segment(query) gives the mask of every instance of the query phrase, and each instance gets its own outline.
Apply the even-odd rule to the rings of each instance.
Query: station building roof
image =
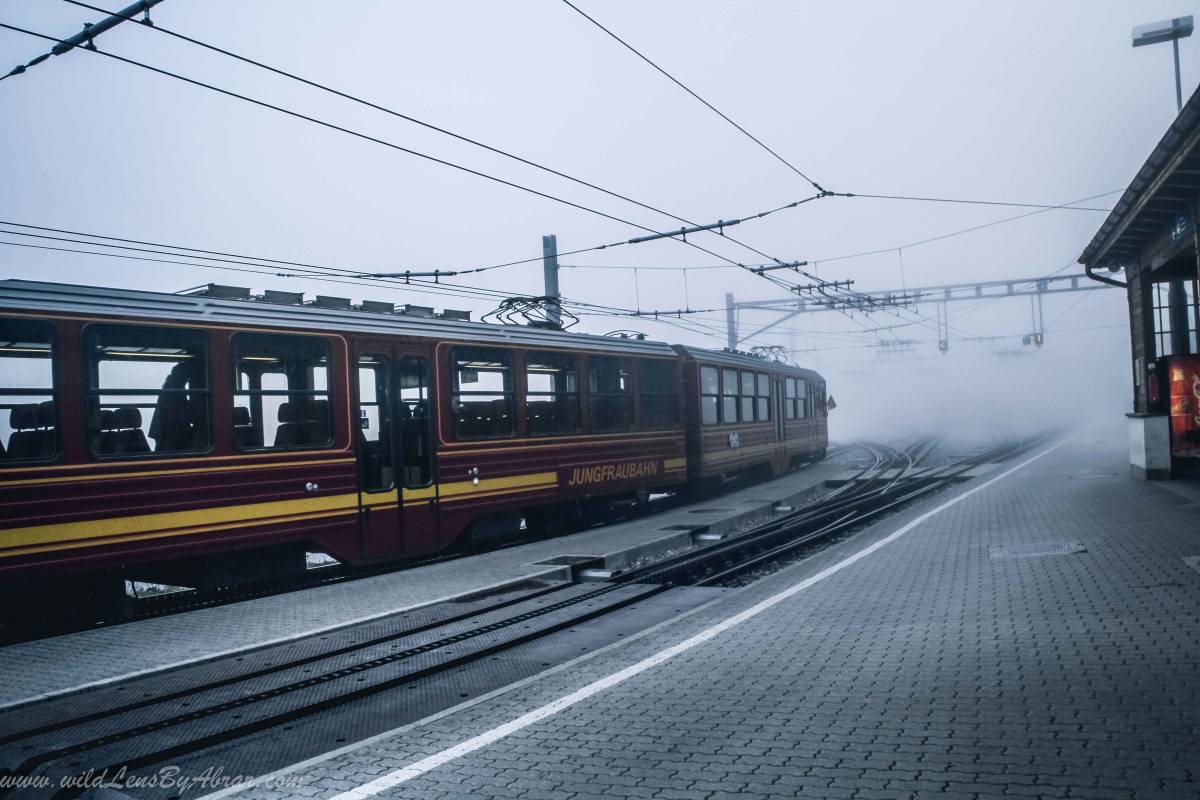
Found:
[[[1187,101],[1181,111],[1151,153],[1098,231],[1079,257],[1080,263],[1094,267],[1108,267],[1111,263],[1132,268],[1146,248],[1166,232],[1174,228],[1177,235],[1192,234],[1192,223],[1189,212],[1196,192],[1200,190],[1200,87]]]

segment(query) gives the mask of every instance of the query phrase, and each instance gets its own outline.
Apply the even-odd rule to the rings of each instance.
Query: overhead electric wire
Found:
[[[248,274],[256,274],[277,277],[278,273],[252,268],[251,263],[241,267],[153,258],[145,256],[135,256],[122,253],[107,253],[100,251],[78,249],[0,240],[0,245],[139,261],[171,264],[196,268],[226,271]],[[482,289],[478,295],[466,295],[458,285],[439,290],[432,287],[440,287],[446,284],[421,283],[415,280],[410,283],[385,283],[381,281],[370,282],[366,279],[354,279],[348,276],[341,278],[323,273],[316,273],[304,277],[321,282],[395,290],[402,289],[416,293],[461,297],[470,296],[492,300],[512,295],[508,293],[484,294]],[[0,230],[0,234],[12,233]],[[240,262],[228,262],[234,264]]]
[[[675,238],[671,232],[660,232],[614,215],[510,181],[408,148],[332,123],[259,100],[166,70],[110,53],[102,52],[102,55],[204,88],[316,124],[447,166],[514,188],[616,221],[651,232],[657,236]],[[424,126],[524,163],[630,202],[689,224],[694,224],[685,219],[665,211],[596,185],[582,180],[516,155],[463,136],[354,96],[276,68],[169,30],[156,27],[156,30],[222,54],[301,82],[314,87]],[[829,194],[816,183],[809,181],[820,191],[818,195],[775,208],[743,219],[760,218],[784,209],[794,207]],[[705,252],[728,261],[733,266],[754,270],[689,241],[684,236],[681,241]],[[448,271],[458,273],[475,272],[521,263],[528,263],[538,260],[536,257],[491,267],[469,269]],[[0,22],[0,26],[22,33],[51,41],[57,41],[52,37]],[[783,261],[727,236],[722,235],[729,240],[781,265]],[[65,0],[69,3],[113,16],[121,16],[105,9],[75,0]],[[758,275],[785,289],[792,290],[794,287],[772,276],[768,276],[759,271]],[[621,244],[633,243],[635,239],[625,242],[608,244],[573,252],[582,252],[588,250],[603,249]],[[676,81],[679,85],[717,113],[721,113],[685,86]],[[361,277],[392,277],[394,273],[385,274],[359,272]],[[798,268],[797,271],[818,282],[824,284],[819,278]],[[337,268],[339,272],[350,274],[349,270]],[[582,11],[572,6],[577,11],[587,17]],[[611,31],[604,30],[619,40]],[[722,115],[732,124],[737,125],[733,121]],[[134,19],[131,15],[123,19]]]
[[[772,156],[808,183],[819,192],[826,192],[822,186],[766,144],[667,71],[601,23],[568,0],[561,0],[568,6],[668,79],[696,100],[715,113]]]
[[[1068,204],[1050,204],[952,198],[894,195],[881,195],[877,194],[829,192],[829,196],[837,196],[841,197],[931,202],[953,204],[1000,206],[1034,208],[1045,210],[1062,209],[1067,210],[1109,212],[1113,209],[1098,207],[1079,207]]]
[[[503,185],[613,221],[654,234],[663,233],[655,229],[527,186],[431,155],[352,129],[223,88],[164,69],[108,52],[84,48],[87,52],[94,53],[168,77],[172,78],[339,132]],[[51,41],[59,41],[53,37],[1,22],[0,27],[31,36]],[[715,257],[736,262],[706,248],[684,239],[684,243]],[[801,200],[762,215],[803,203],[808,200]]]
[[[642,265],[636,266],[628,266],[612,264],[608,265],[580,264],[560,264],[558,268],[563,269],[625,270],[667,271],[683,272],[734,269],[746,267],[770,266],[770,264],[754,264],[736,265],[728,264],[684,266],[670,266],[660,265],[646,266]]]
[[[313,274],[312,280],[328,283],[383,289],[401,290],[413,293],[495,300],[513,297],[513,293],[443,284],[427,284],[413,280],[410,284],[390,283],[365,279],[341,278]],[[196,268],[270,275],[275,273],[250,268],[152,258],[121,253],[111,253],[0,240],[0,246],[10,246],[82,255],[90,255],[146,262],[164,263]],[[672,326],[691,333],[722,340],[725,336],[719,329],[664,314],[658,317],[646,316],[648,321]],[[634,310],[577,301],[563,297],[562,304],[570,308],[588,309],[579,311],[580,316],[626,317]],[[530,298],[534,295],[523,295]]]
[[[697,100],[724,119],[810,184],[820,193],[816,197],[836,196],[849,197],[874,197],[882,199],[922,199],[940,202],[956,202],[942,198],[925,198],[879,195],[863,195],[852,193],[842,193],[829,191],[805,174],[752,134],[653,61],[569,0],[562,0],[564,3]],[[798,287],[788,285],[763,273],[758,274],[791,291],[797,291]],[[823,286],[828,286],[829,283],[805,271],[805,275]],[[994,204],[1010,205],[991,201],[963,201],[989,205]],[[851,290],[849,294],[869,299],[867,295]],[[822,295],[828,296],[822,287],[818,287]],[[911,310],[918,317],[925,317],[919,312]]]
[[[892,247],[823,258],[811,259],[814,264],[819,263],[823,264],[838,261],[873,255],[883,254],[911,248],[1018,220],[1045,213],[1058,209],[1069,209],[1074,207],[1076,203],[1081,203],[1118,193],[1124,191],[1120,189],[1090,196],[1056,206],[1045,207],[1029,212],[985,223]]]
[[[405,282],[400,280],[357,278],[353,276],[333,276],[322,272],[301,276],[323,282],[374,288],[411,291],[419,293],[497,300],[515,296],[512,292],[443,282],[437,283],[416,279]],[[223,264],[212,264],[156,258],[98,251],[0,240],[0,245],[147,262],[162,263],[198,268],[272,276],[279,276],[268,269],[254,269],[265,265],[244,262],[228,261]],[[562,300],[567,305],[618,314],[634,314],[635,310],[577,300],[565,296]],[[161,251],[145,250],[147,252],[165,255],[179,255]],[[676,311],[660,312],[662,318],[674,315]],[[532,299],[536,295],[515,295]],[[0,230],[0,234],[13,233]]]
[[[697,224],[671,212],[561,171],[557,169],[412,116],[321,83],[166,28],[158,24],[145,26],[158,32],[268,71],[350,101],[390,115],[481,148],[534,168],[690,225]],[[124,15],[78,0],[63,0],[72,5],[138,22],[133,15]]]
[[[152,29],[159,32],[269,71],[348,100],[402,119],[452,137],[562,178],[601,192],[692,226],[697,224],[673,213],[555,169],[526,158],[430,123],[320,83],[258,61],[157,25],[150,25]],[[129,63],[153,70],[218,91],[252,102],[261,102],[196,81],[128,59],[122,59],[118,56],[113,56]],[[101,7],[75,0],[64,0],[66,2],[101,13],[136,21],[135,17],[109,11]],[[721,232],[723,236],[733,243],[746,248],[765,258],[771,258],[776,264],[785,263]],[[802,200],[759,214],[743,218],[739,221],[763,217],[780,210],[796,207],[808,200]],[[500,181],[508,185],[534,192],[538,195],[565,202],[580,209],[585,207],[506,181]],[[264,104],[271,108],[322,124],[328,124],[269,104]],[[619,220],[647,231],[658,232],[625,220]],[[528,263],[537,259],[536,258],[493,267],[508,266],[519,263]],[[687,243],[713,255],[718,255],[691,242]],[[612,216],[598,212],[594,209],[586,208],[594,213],[599,213],[612,219],[619,219]],[[737,261],[727,259],[731,267],[740,266]],[[404,151],[429,158],[434,158],[409,150]],[[484,177],[500,180],[482,173],[474,172]],[[615,245],[606,245],[590,249],[602,249]],[[340,130],[358,135],[354,132],[334,126]],[[22,31],[34,35],[39,35],[28,31]],[[481,271],[487,268],[482,268],[474,271]]]
[[[433,156],[329,122],[259,100],[160,68],[107,52],[99,53],[131,65],[140,67],[165,76],[170,77],[272,110],[344,133],[446,166],[456,169],[514,188],[600,216],[665,237],[676,238],[672,232],[663,233],[593,208],[510,181]],[[683,221],[687,221],[656,208],[573,177],[544,166],[462,136],[428,124],[391,110],[332,89],[325,86],[229,52],[171,31],[167,31],[169,34],[255,65],[333,93],[395,115],[485,148],[571,180],[575,181],[611,195]],[[774,155],[807,180],[819,191],[818,195],[755,215],[761,217],[783,209],[795,207],[801,204],[830,194],[784,159],[750,134],[694,92],[675,79],[651,61],[579,9],[568,2],[571,7],[597,25],[638,55],[695,97]],[[51,41],[60,41],[52,37],[0,22],[0,26],[20,33]],[[685,239],[681,240],[694,247],[724,260],[728,260],[732,266],[747,267]],[[942,202],[961,202],[938,198],[906,198],[898,196],[870,195],[856,195],[893,199],[921,199]],[[759,275],[784,288],[791,290],[796,288],[772,276],[763,275],[760,271]],[[781,260],[768,255],[729,237],[725,237],[765,257],[770,258],[778,264],[784,264]],[[110,13],[101,8],[72,0],[66,0],[74,4],[104,13]],[[824,281],[802,270],[796,270],[823,285],[827,285]],[[614,246],[615,243],[571,252],[580,252]],[[510,263],[503,266],[519,263],[527,263],[538,260],[536,257],[522,261]],[[1001,204],[990,201],[960,201],[990,204]],[[477,268],[470,270],[461,270],[457,272],[482,271],[489,268]],[[356,273],[361,277],[375,277],[368,273]],[[332,268],[344,273],[354,274],[342,268]],[[848,193],[843,196],[856,196]],[[301,277],[314,277],[311,275],[305,275]],[[501,265],[490,268],[497,268]]]

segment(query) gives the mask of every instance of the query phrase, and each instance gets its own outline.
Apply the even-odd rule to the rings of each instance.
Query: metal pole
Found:
[[[547,305],[547,320],[556,327],[561,327],[561,316],[560,309],[561,297],[559,288],[558,273],[557,247],[555,235],[543,235],[543,259],[545,296],[549,299]]]
[[[726,293],[725,297],[726,305],[727,337],[727,346],[729,350],[736,350],[738,342],[737,332],[736,311],[734,301],[734,295],[731,293]]]
[[[1182,108],[1181,78],[1180,71],[1180,63],[1178,38],[1174,38],[1172,41],[1174,57],[1175,77],[1177,100],[1177,111],[1181,112]]]

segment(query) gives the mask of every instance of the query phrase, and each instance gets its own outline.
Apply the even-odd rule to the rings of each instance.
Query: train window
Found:
[[[639,362],[639,390],[642,427],[646,429],[659,429],[676,427],[679,420],[679,380],[677,364],[673,361],[643,360]]]
[[[394,474],[393,470],[389,362],[385,357],[376,355],[359,356],[357,368],[359,411],[358,435],[357,440],[360,486],[367,491],[385,491],[394,487]]]
[[[507,436],[514,432],[514,399],[512,385],[511,353],[496,349],[455,347],[451,355],[453,382],[453,391],[451,402],[455,435],[459,438],[481,438]]]
[[[738,373],[736,369],[727,368],[722,370],[722,419],[725,424],[738,423]]]
[[[785,392],[784,409],[785,419],[790,420],[796,418],[796,379],[788,376],[785,380]]]
[[[796,379],[797,388],[796,401],[796,416],[799,418],[806,418],[809,416],[808,407],[808,387],[806,379]]]
[[[153,453],[200,452],[210,447],[208,362],[208,335],[202,331],[132,326],[91,326],[86,330],[85,345],[88,372],[87,399],[89,451],[98,456],[134,456]]]
[[[623,431],[633,429],[633,404],[631,360],[623,358],[597,356],[589,359],[588,370],[590,398],[589,405],[591,423],[593,431]]]
[[[527,384],[525,408],[528,432],[533,435],[576,432],[579,428],[579,399],[577,358],[573,355],[538,352],[530,352],[526,358],[526,376]]]
[[[743,422],[755,421],[755,374],[744,370],[741,374],[741,418]]]
[[[720,393],[719,372],[716,367],[702,366],[700,370],[700,400],[702,425],[714,425],[720,422]]]
[[[400,398],[398,407],[402,473],[405,488],[427,487],[432,481],[432,435],[429,396],[428,360],[422,357],[406,356],[398,362],[398,383]]]
[[[757,419],[761,421],[771,420],[770,407],[770,378],[768,374],[760,373],[756,375],[757,381]]]
[[[53,328],[47,324],[30,320],[0,319],[0,467],[15,462],[53,459],[58,452],[57,431],[53,387]]]
[[[252,334],[237,334],[232,338],[235,376],[234,409],[235,445],[240,449],[272,449],[321,448],[330,445],[332,437],[329,398],[329,347],[326,340],[314,337]]]

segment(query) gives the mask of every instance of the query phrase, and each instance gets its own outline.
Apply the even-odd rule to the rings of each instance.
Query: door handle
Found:
[[[478,486],[479,482],[479,467],[471,467],[467,472],[468,476],[470,476],[472,481],[472,485]]]
[[[320,487],[318,483],[310,481],[306,483],[304,488],[306,492],[311,493],[318,491]]]

